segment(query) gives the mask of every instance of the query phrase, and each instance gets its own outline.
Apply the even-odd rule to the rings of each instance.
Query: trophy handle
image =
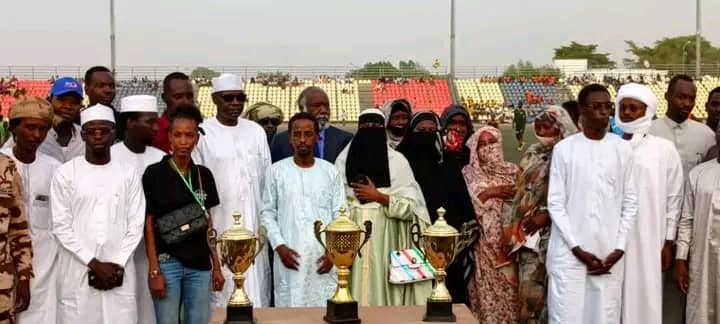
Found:
[[[256,258],[259,254],[260,254],[263,249],[268,243],[267,231],[265,227],[264,226],[260,226],[258,230],[257,239],[258,244],[256,244],[256,250],[252,261],[253,265]]]
[[[317,219],[314,223],[314,232],[316,240],[318,241],[323,248],[326,253],[327,253],[327,249],[321,238],[321,233],[325,231],[321,230],[323,223],[322,225],[322,221],[318,220]]]
[[[360,251],[365,244],[367,243],[371,236],[372,232],[372,222],[368,220],[364,222],[365,230],[364,232],[363,230],[364,236],[364,237],[363,241],[359,247],[357,251],[359,257],[363,257]]]
[[[422,253],[424,259],[428,259],[427,258],[419,243],[421,234],[419,224],[415,223],[413,224],[412,224],[410,228],[411,236],[411,240],[416,248]]]

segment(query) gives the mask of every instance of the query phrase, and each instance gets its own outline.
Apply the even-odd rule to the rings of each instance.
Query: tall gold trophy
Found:
[[[323,230],[321,221],[317,220],[314,224],[314,231],[316,238],[325,250],[326,254],[337,268],[338,285],[334,295],[327,302],[327,308],[324,320],[329,323],[360,323],[361,321],[358,316],[358,304],[353,299],[349,289],[350,268],[354,261],[356,255],[371,236],[372,227],[370,221],[364,222],[365,232],[349,218],[345,209],[341,207],[338,217]],[[326,245],[321,241],[321,232],[325,232]],[[365,234],[361,244],[361,233]]]
[[[220,236],[221,250],[223,265],[227,265],[229,269],[233,272],[233,280],[235,284],[235,288],[232,294],[227,307],[226,324],[245,324],[256,323],[253,314],[253,305],[244,290],[244,284],[245,278],[244,273],[250,266],[267,241],[264,235],[257,236],[243,227],[240,212],[233,213],[234,223],[231,227]]]
[[[430,296],[427,300],[426,313],[423,320],[431,322],[455,322],[456,318],[452,311],[452,298],[445,284],[446,268],[460,251],[471,242],[470,238],[472,232],[464,227],[462,234],[453,227],[448,224],[444,218],[445,212],[445,208],[438,208],[438,215],[439,217],[432,226],[428,227],[421,235],[419,232],[419,226],[415,223],[411,228],[412,239],[417,248],[422,250],[426,258],[435,270],[435,274],[436,284]]]

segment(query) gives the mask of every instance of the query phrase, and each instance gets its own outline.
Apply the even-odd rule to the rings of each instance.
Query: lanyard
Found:
[[[188,175],[187,179],[183,176],[173,159],[171,157],[170,162],[174,169],[180,177],[182,181],[188,189],[195,200],[199,205],[204,212],[206,211],[205,206],[199,199],[197,193],[196,195],[194,191],[192,188],[192,170],[188,168]]]

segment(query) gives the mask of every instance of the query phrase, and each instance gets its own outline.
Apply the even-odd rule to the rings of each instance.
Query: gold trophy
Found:
[[[412,239],[417,248],[423,251],[425,257],[435,270],[435,274],[436,284],[430,296],[427,300],[426,313],[423,320],[431,322],[455,322],[455,316],[452,311],[452,299],[448,290],[445,284],[445,270],[455,257],[458,252],[463,250],[463,245],[467,246],[471,241],[472,232],[463,225],[463,233],[458,232],[455,228],[449,225],[444,218],[445,212],[445,208],[439,208],[437,212],[439,217],[432,226],[428,227],[421,235],[419,232],[419,228],[418,224],[413,224],[411,228]]]
[[[250,266],[267,241],[265,236],[262,233],[257,236],[243,227],[240,212],[233,213],[234,223],[230,228],[221,235],[220,240],[223,265],[227,265],[233,274],[233,280],[235,284],[235,288],[228,303],[225,324],[243,324],[256,323],[253,317],[253,306],[244,289],[244,284],[245,278],[244,273]]]
[[[324,320],[329,323],[360,323],[361,321],[358,316],[358,304],[353,299],[349,289],[350,270],[356,255],[371,236],[372,227],[370,221],[364,222],[365,232],[350,219],[345,208],[341,208],[338,217],[321,231],[322,222],[318,220],[314,222],[314,231],[316,238],[333,264],[337,267],[338,285],[334,295],[327,302],[327,308]],[[326,245],[321,241],[321,232],[325,232]],[[366,233],[361,244],[361,233]]]

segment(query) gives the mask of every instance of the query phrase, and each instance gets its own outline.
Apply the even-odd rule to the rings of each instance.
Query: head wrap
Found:
[[[245,118],[256,122],[268,118],[277,118],[282,122],[284,117],[282,110],[278,107],[269,103],[263,102],[257,102],[251,106],[243,113]]]
[[[548,107],[536,116],[535,121],[549,121],[560,131],[559,136],[551,140],[552,144],[554,144],[567,137],[578,132],[578,130],[573,121],[569,113],[562,107],[553,105]],[[543,138],[536,134],[535,134],[542,143]]]
[[[646,86],[635,83],[629,83],[620,87],[616,97],[615,118],[614,118],[617,125],[624,133],[637,134],[646,134],[651,126],[652,120],[656,112],[658,104],[658,100],[652,90]],[[647,106],[646,111],[644,116],[628,123],[622,122],[620,115],[620,107],[622,100],[627,98],[631,98],[642,102]]]
[[[11,120],[21,118],[35,118],[44,120],[50,123],[53,121],[53,106],[47,101],[38,97],[33,96],[31,97],[27,97],[18,101],[10,107],[8,119]]]
[[[407,113],[409,117],[412,113],[411,105],[407,100],[403,99],[398,99],[394,100],[391,100],[385,103],[381,109],[385,117],[385,123],[386,129],[388,133],[389,143],[392,148],[395,148],[399,144],[407,130],[407,125],[405,128],[395,127],[391,126],[390,123],[392,114],[401,111]]]
[[[388,151],[388,147],[385,130],[384,128],[360,128],[357,132],[349,146],[345,168],[346,179],[348,184],[359,181],[361,177],[367,176],[374,183],[377,188],[389,187],[391,186],[389,170]],[[378,109],[367,109],[360,113],[358,123],[361,124],[367,122],[377,122],[384,124],[384,116]]]
[[[244,85],[242,80],[239,76],[232,74],[224,73],[219,76],[212,79],[213,94],[214,93],[225,91],[244,91]]]
[[[445,108],[441,116],[442,129],[447,130],[450,120],[456,115],[460,114],[464,116],[466,120],[467,126],[466,124],[467,130],[467,137],[465,141],[473,134],[473,127],[471,119],[469,114],[467,110],[463,106],[454,104]]]
[[[415,132],[415,127],[421,122],[427,120],[433,121],[438,128],[440,123],[439,118],[434,112],[428,111],[424,111],[415,113],[410,122],[407,133],[395,150],[399,152],[405,156],[409,163],[415,178],[419,184],[427,201],[431,198],[427,195],[431,190],[430,186],[433,186],[433,180],[438,173],[440,165],[442,161],[442,143],[439,131],[431,132]]]
[[[157,100],[155,96],[147,95],[134,95],[121,98],[121,113],[132,112],[149,112],[158,113]]]
[[[96,105],[88,107],[84,109],[80,112],[81,125],[85,125],[87,122],[99,120],[104,121],[108,121],[114,124],[115,122],[113,109],[107,106],[100,104],[96,104]]]

